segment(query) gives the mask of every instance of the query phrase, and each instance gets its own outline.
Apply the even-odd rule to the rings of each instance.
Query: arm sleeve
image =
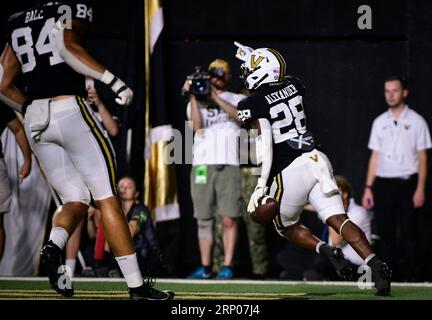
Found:
[[[432,146],[430,133],[428,125],[426,121],[425,121],[422,117],[420,122],[419,120],[419,126],[417,127],[416,148],[417,151],[421,151],[423,150],[430,149]]]

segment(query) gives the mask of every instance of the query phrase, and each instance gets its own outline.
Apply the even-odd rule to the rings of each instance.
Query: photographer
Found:
[[[217,59],[210,64],[208,72],[204,72],[197,68],[195,73],[187,78],[182,91],[189,93],[189,103],[187,107],[187,116],[195,133],[193,151],[193,163],[191,175],[191,193],[194,206],[194,215],[197,220],[199,245],[201,256],[201,266],[191,273],[187,278],[198,279],[209,279],[212,275],[212,259],[214,211],[222,217],[224,252],[224,264],[217,274],[216,279],[229,279],[233,278],[232,264],[238,232],[237,227],[237,219],[240,215],[240,207],[241,193],[239,163],[238,140],[240,127],[236,106],[245,96],[227,91],[231,75],[229,64],[225,60]]]

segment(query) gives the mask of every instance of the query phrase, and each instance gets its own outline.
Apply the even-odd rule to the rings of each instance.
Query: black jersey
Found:
[[[59,54],[52,31],[58,20],[65,21],[67,15],[71,16],[72,20],[79,20],[88,24],[92,22],[93,12],[90,2],[86,0],[62,0],[39,6],[14,14],[8,19],[7,26],[8,42],[15,54],[21,65],[24,94],[33,99],[48,98],[61,95],[86,95],[84,76],[77,73],[65,63]]]
[[[305,91],[304,86],[300,80],[293,76],[287,76],[283,84],[276,86],[266,86],[257,90],[239,103],[237,108],[239,117],[245,124],[249,124],[258,119],[263,118],[267,119],[270,123],[272,128],[273,150],[273,159],[271,173],[271,178],[286,167],[296,158],[305,152],[311,151],[315,146],[314,140],[306,125],[306,117],[303,104],[303,99]]]

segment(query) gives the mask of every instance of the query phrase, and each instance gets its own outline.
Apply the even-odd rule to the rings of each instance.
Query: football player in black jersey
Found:
[[[257,147],[257,160],[262,163],[260,178],[248,206],[248,212],[253,212],[263,198],[268,195],[278,200],[280,212],[273,221],[279,234],[298,245],[318,252],[327,256],[340,276],[350,278],[351,271],[339,248],[331,247],[316,237],[298,221],[304,205],[309,202],[316,210],[323,221],[339,233],[369,265],[371,269],[377,295],[389,295],[391,288],[391,270],[373,252],[363,232],[346,215],[338,189],[334,179],[331,165],[326,155],[317,149],[314,138],[307,128],[303,100],[305,88],[298,78],[287,75],[285,61],[279,52],[269,48],[253,49],[236,43],[238,48],[236,57],[243,61],[242,67],[242,78],[246,88],[251,91],[251,95],[240,102],[238,106],[238,115],[243,122],[258,130]]]
[[[155,290],[151,281],[144,281],[140,272],[134,247],[127,223],[117,197],[116,180],[116,165],[115,156],[108,135],[99,123],[85,98],[85,76],[98,80],[109,86],[115,94],[117,103],[126,106],[132,102],[133,92],[127,85],[92,58],[85,48],[86,34],[93,17],[92,4],[85,0],[62,0],[37,6],[10,16],[7,25],[8,42],[0,59],[0,98],[11,107],[25,115],[25,125],[26,133],[44,168],[50,184],[60,196],[63,204],[55,213],[48,244],[41,251],[41,261],[47,271],[51,287],[64,296],[69,297],[74,293],[70,278],[64,266],[62,252],[68,239],[85,215],[92,197],[101,211],[105,236],[112,249],[129,288],[130,298],[135,299],[167,300],[173,298],[173,293]],[[22,92],[13,86],[14,81],[20,73],[25,90]]]

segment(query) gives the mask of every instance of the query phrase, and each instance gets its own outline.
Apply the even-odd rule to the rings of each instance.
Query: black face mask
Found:
[[[247,83],[246,82],[247,77],[251,74],[251,72],[247,67],[243,66],[241,66],[241,74],[239,78],[241,79],[243,83]]]

